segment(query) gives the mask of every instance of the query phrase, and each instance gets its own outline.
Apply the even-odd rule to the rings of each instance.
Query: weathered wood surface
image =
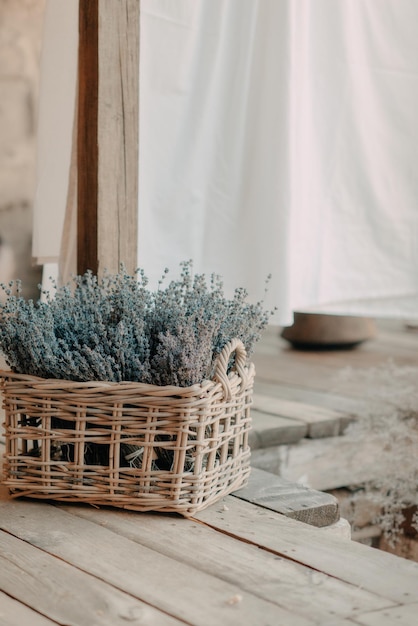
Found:
[[[140,2],[136,0],[99,0],[99,81],[98,104],[98,242],[99,273],[105,270],[118,271],[120,263],[124,263],[129,272],[133,272],[138,264],[137,250],[138,194],[139,78],[139,20]]]
[[[48,592],[57,600],[68,581],[76,591],[83,582],[85,589],[77,616],[81,612],[90,587],[85,576],[99,578],[110,587],[128,592],[134,598],[141,600],[189,624],[238,624],[270,625],[277,624],[344,624],[348,618],[396,605],[394,601],[376,592],[345,581],[340,576],[329,576],[318,567],[316,571],[306,567],[303,560],[292,552],[299,545],[299,530],[310,527],[290,519],[295,539],[290,539],[288,528],[282,524],[285,517],[239,501],[232,496],[211,508],[219,523],[207,512],[198,515],[199,523],[178,517],[105,510],[99,511],[85,507],[54,506],[31,502],[10,502],[0,506],[0,525],[11,538],[11,549],[19,554],[41,549],[40,572],[46,563],[51,574],[47,579]],[[313,549],[319,566],[319,554],[325,550],[325,558],[329,560],[331,550],[339,545],[338,560],[343,553],[349,560],[351,541],[331,538],[331,547],[327,550],[328,540],[319,529],[312,529],[305,540],[318,545]],[[236,526],[235,502],[239,505],[238,516],[244,515],[243,525],[248,527],[245,541],[237,540],[222,531],[222,526]],[[72,566],[77,581],[61,576],[56,568]],[[284,548],[271,545],[272,529],[277,536],[287,535]],[[44,611],[49,610],[42,589],[33,601]],[[259,534],[253,518],[253,510],[258,511],[263,534]],[[351,570],[351,579],[359,575],[363,564],[359,563]],[[66,624],[90,623],[71,618],[67,613]],[[271,528],[264,539],[265,517],[270,520]],[[55,609],[61,617],[70,600],[66,599],[63,607]],[[109,587],[108,597],[111,607],[114,602],[113,592]],[[45,532],[45,520],[54,531]],[[24,546],[17,551],[16,542]],[[177,623],[163,620],[155,623]],[[16,589],[8,589],[13,594],[17,594]],[[267,543],[268,550],[260,549]],[[288,549],[290,558],[283,554]],[[133,608],[130,615],[136,616]]]
[[[335,523],[340,518],[338,501],[335,497],[329,494],[314,490],[271,474],[253,467],[248,485],[233,494],[240,499],[250,502],[280,513],[289,517],[317,527],[324,527]]]
[[[101,273],[106,269],[114,272],[119,270],[120,263],[124,263],[131,273],[137,266],[138,141],[139,55],[139,0],[81,0],[79,6],[79,86],[78,109],[78,227],[77,269],[80,274],[88,269]]]
[[[145,604],[89,575],[46,553],[44,545],[49,541],[55,543],[62,534],[60,527],[56,526],[57,530],[50,530],[48,540],[43,538],[45,517],[43,517],[42,524],[35,530],[36,522],[32,523],[32,534],[29,542],[20,540],[4,532],[0,532],[0,582],[2,591],[58,623],[73,624],[80,626],[89,626],[96,623],[112,626],[114,624],[121,625],[139,618],[146,618],[150,624],[177,624],[171,618],[167,619],[163,613],[152,609]],[[89,548],[85,547],[87,556],[91,551],[92,543]],[[15,519],[15,526],[19,528],[19,523]]]
[[[0,592],[0,626],[52,626],[56,624],[56,622],[52,621],[36,612],[13,598],[4,593]]]
[[[0,491],[0,591],[55,623],[73,625],[118,623],[233,625],[239,623],[257,626],[277,624],[335,626],[357,623],[357,619],[388,608],[418,602],[418,566],[402,559],[329,535],[322,529],[312,527],[275,512],[230,496],[195,516],[195,521],[172,515],[146,514],[81,506],[55,505],[23,500],[11,500],[3,487]]]
[[[314,569],[328,574],[399,604],[408,604],[417,602],[418,594],[418,564],[354,542],[324,535],[319,530],[297,521],[228,496],[223,501],[228,510],[224,511],[221,506],[209,508],[195,515],[194,518],[223,531],[257,545],[262,536],[262,546],[277,554],[308,566]]]
[[[418,621],[418,604],[412,604],[396,607],[390,607],[376,611],[356,617],[355,623],[365,626],[415,626]]]
[[[314,620],[322,625],[332,618],[348,617],[354,611],[366,611],[393,604],[387,600],[382,603],[381,599],[374,595],[332,578],[328,578],[319,572],[313,572],[299,563],[280,558],[248,543],[240,544],[239,550],[231,537],[205,525],[189,521],[186,528],[186,520],[173,518],[168,525],[163,516],[141,516],[141,524],[130,513],[124,512],[103,511],[100,519],[96,512],[86,508],[72,508],[64,507],[67,511],[96,523],[101,523],[107,528],[132,540],[168,554],[173,557],[222,578],[227,582],[240,585],[242,595],[246,592],[255,593],[266,600],[276,603],[297,614],[301,613],[307,617],[314,615]],[[225,518],[230,510],[221,502],[217,507]],[[163,549],[161,543],[162,534],[167,539]],[[304,600],[301,607],[301,589]]]
[[[306,436],[308,431],[307,424],[303,422],[262,412],[251,408],[252,428],[249,435],[249,442],[252,449],[267,447],[283,444],[295,443]]]
[[[307,429],[306,436],[312,438],[319,438],[340,435],[353,418],[351,415],[323,407],[297,402],[286,400],[272,396],[256,393],[254,392],[253,403],[254,408],[262,412],[295,420],[295,422],[305,424]]]
[[[58,508],[36,503],[13,503],[3,504],[0,508],[0,527],[15,536],[39,548],[69,565],[76,576],[80,570],[111,585],[117,589],[122,589],[132,596],[173,616],[188,623],[198,625],[217,624],[234,625],[242,623],[264,626],[286,620],[297,626],[303,626],[313,623],[309,619],[292,614],[278,604],[268,602],[247,590],[245,594],[245,601],[233,601],[242,597],[243,590],[239,582],[229,583],[209,573],[205,569],[190,565],[165,554],[165,542],[164,533],[160,534],[158,549],[153,549],[124,537],[102,526],[69,514]],[[57,592],[52,598],[56,601],[60,598],[61,587],[67,585],[68,575],[63,578],[56,573],[50,585],[51,592],[56,584]],[[83,587],[88,594],[89,585],[68,581],[67,589]],[[42,526],[47,514],[50,527],[60,529],[47,534]],[[183,520],[183,526],[187,535],[189,526],[188,520]],[[10,585],[5,591],[12,594],[14,586]],[[30,602],[36,602],[40,592],[33,597]],[[195,556],[196,562],[201,560],[198,552]],[[167,515],[165,524],[172,523]],[[97,550],[92,554],[92,546],[97,546]],[[31,567],[37,567],[35,560]],[[87,626],[91,621],[82,622]],[[80,600],[80,612],[83,604]]]
[[[365,401],[361,398],[356,398],[345,396],[335,392],[321,390],[304,387],[302,380],[291,384],[287,384],[278,382],[267,382],[257,373],[255,384],[255,392],[259,394],[275,397],[332,409],[346,413],[350,415],[356,415],[361,414],[365,406]],[[278,351],[278,358],[285,358],[282,352]],[[255,360],[259,361],[263,357],[257,354]]]
[[[89,269],[96,273],[98,264],[97,233],[98,187],[98,144],[97,140],[98,126],[98,0],[90,0],[90,2],[80,1],[79,5],[78,94],[77,112],[78,116],[77,127],[77,271],[81,274]]]

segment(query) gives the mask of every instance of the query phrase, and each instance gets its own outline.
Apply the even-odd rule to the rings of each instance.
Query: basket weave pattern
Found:
[[[162,387],[140,383],[78,382],[41,378],[9,372],[0,372],[5,412],[6,453],[4,459],[4,481],[13,496],[25,496],[63,501],[85,502],[97,505],[108,505],[141,511],[149,510],[192,514],[245,484],[249,474],[250,450],[248,444],[254,368],[252,364],[246,365],[245,349],[239,340],[233,340],[224,349],[217,361],[214,380],[184,388],[171,386]],[[234,352],[236,361],[232,372],[226,374],[229,361]]]

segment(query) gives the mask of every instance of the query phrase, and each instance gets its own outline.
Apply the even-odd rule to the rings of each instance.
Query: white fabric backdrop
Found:
[[[158,278],[165,266],[175,269],[180,261],[192,257],[198,271],[222,273],[228,287],[246,285],[255,298],[263,293],[265,275],[273,273],[269,301],[279,306],[279,323],[289,323],[294,310],[416,317],[418,312],[418,177],[415,170],[418,154],[418,3],[406,0],[165,0],[141,0],[140,75],[139,265],[153,278]],[[53,210],[50,198],[45,194],[43,203]]]

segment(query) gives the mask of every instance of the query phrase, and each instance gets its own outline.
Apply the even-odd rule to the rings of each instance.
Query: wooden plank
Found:
[[[235,492],[235,496],[241,499],[277,512],[313,526],[322,527],[335,523],[340,518],[338,501],[334,496],[305,487],[256,468],[252,468],[250,478],[247,486]]]
[[[272,396],[268,396],[255,393],[253,397],[253,404],[254,408],[262,412],[293,419],[307,425],[307,436],[311,438],[319,438],[332,436],[336,436],[342,432],[346,426],[348,420],[352,420],[352,416],[334,410],[293,401],[286,400]]]
[[[53,626],[58,623],[50,620],[36,612],[30,608],[10,597],[4,593],[0,592],[0,626],[22,626],[26,625],[35,626]]]
[[[252,591],[244,591],[240,583],[232,584],[161,553],[166,543],[164,535],[160,535],[160,550],[156,551],[134,542],[92,522],[70,515],[63,510],[43,503],[20,501],[0,501],[0,527],[11,534],[24,540],[84,571],[179,619],[196,626],[234,626],[241,623],[251,626],[268,626],[279,623],[290,623],[294,626],[312,626],[312,620],[292,613],[281,607],[256,596]],[[32,561],[31,566],[39,571],[37,563]],[[137,524],[142,523],[142,515],[137,517]],[[169,524],[170,516],[164,516],[165,523]],[[45,527],[59,530],[46,532]],[[249,562],[246,569],[252,569]]]
[[[239,542],[227,535],[190,520],[162,516],[140,515],[124,511],[94,510],[84,507],[64,507],[68,512],[102,525],[116,533],[148,547],[163,552],[171,557],[209,573],[232,584],[239,584],[243,591],[254,593],[266,600],[284,607],[296,615],[301,614],[312,619],[316,624],[337,624],[340,619],[393,604],[387,600],[307,568],[297,563],[282,558],[244,542]],[[222,506],[214,505],[227,517],[228,513]]]
[[[88,268],[97,274],[98,262],[97,231],[98,191],[98,144],[97,140],[98,124],[98,0],[79,0],[79,48],[77,146],[77,272],[82,275]]]
[[[252,409],[251,411],[252,423],[252,430],[250,431],[249,444],[252,449],[277,445],[295,443],[307,435],[308,429],[307,424],[301,421],[273,415]]]
[[[412,626],[418,623],[418,604],[410,604],[401,606],[393,607],[357,616],[354,623],[366,626]]]
[[[139,0],[79,0],[79,80],[78,113],[78,220],[77,272],[81,274],[88,269],[100,274],[106,269],[116,273],[123,262],[130,273],[137,267],[138,159],[139,39]]]
[[[393,602],[404,604],[418,602],[418,564],[354,542],[326,535],[318,529],[281,515],[241,501],[233,496],[228,496],[222,500],[226,511],[220,506],[209,508],[196,514],[194,518],[215,528],[270,550],[280,556],[292,559],[314,569],[367,590]]]
[[[298,385],[287,385],[280,382],[272,383],[264,381],[257,371],[254,388],[255,394],[271,396],[302,403],[314,405],[340,411],[343,413],[356,416],[363,413],[366,403],[363,399],[346,396],[337,393],[333,393],[329,390],[325,392],[320,390],[311,389],[303,387],[303,381]]]
[[[60,624],[83,626],[99,623],[104,626],[124,625],[128,622],[143,619],[148,624],[174,626],[179,626],[180,622],[93,577],[46,553],[43,549],[46,517],[38,531],[33,530],[30,538],[32,543],[41,545],[42,550],[0,530],[0,589],[17,600],[32,607],[37,612]],[[60,541],[61,531],[58,526],[53,526],[54,530],[48,530],[49,542],[53,544]],[[96,545],[101,551],[104,547],[92,543],[87,551],[89,558],[94,559],[92,548]]]
[[[99,39],[98,43],[99,65],[98,108],[98,270],[100,274],[106,267],[109,271],[117,272],[122,262],[132,274],[137,267],[138,174],[139,78],[139,22],[140,2],[136,0],[99,0]]]

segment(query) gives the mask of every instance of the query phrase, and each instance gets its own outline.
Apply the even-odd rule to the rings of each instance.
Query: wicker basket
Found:
[[[233,340],[224,349],[217,360],[214,380],[184,388],[171,386],[162,387],[132,382],[78,382],[41,378],[9,372],[0,372],[5,412],[6,451],[4,461],[4,481],[13,496],[24,496],[62,501],[73,501],[112,506],[141,511],[153,510],[191,515],[245,484],[250,473],[248,437],[254,370],[253,364],[247,365],[244,345],[238,340]],[[228,364],[234,352],[236,361],[232,372],[226,374]]]

